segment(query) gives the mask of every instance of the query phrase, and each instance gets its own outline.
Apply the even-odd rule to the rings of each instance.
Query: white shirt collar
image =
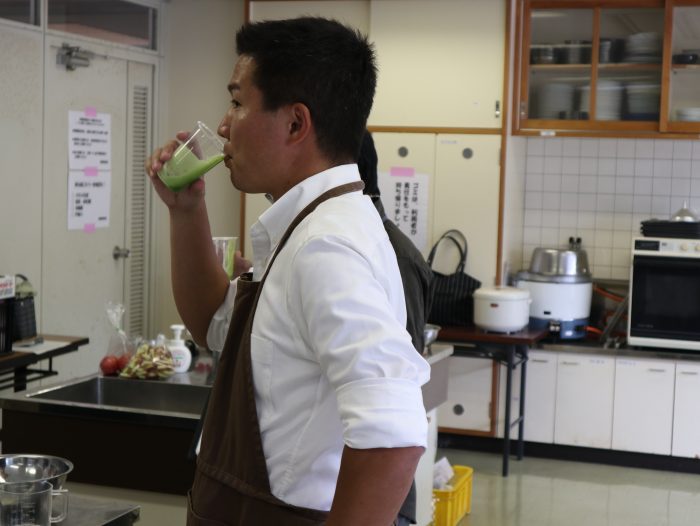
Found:
[[[361,180],[357,164],[347,164],[333,167],[309,177],[294,186],[268,208],[251,227],[251,240],[253,248],[254,266],[256,270],[261,269],[274,248],[279,242],[282,236],[295,217],[311,202],[326,191],[340,185]]]

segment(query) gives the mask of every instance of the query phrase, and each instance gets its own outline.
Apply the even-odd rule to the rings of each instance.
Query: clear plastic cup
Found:
[[[230,279],[232,278],[234,269],[234,261],[236,248],[238,237],[213,237],[212,239],[215,249],[218,261],[219,261]]]
[[[224,159],[223,148],[223,141],[209,128],[203,122],[197,121],[197,127],[187,140],[176,149],[171,159],[166,162],[158,175],[162,182],[173,191],[179,191],[201,177],[208,171]]]

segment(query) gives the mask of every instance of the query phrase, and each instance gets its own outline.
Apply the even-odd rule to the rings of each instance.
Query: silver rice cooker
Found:
[[[592,291],[592,277],[589,269],[587,255],[585,251],[574,245],[567,249],[555,248],[535,248],[529,269],[521,271],[515,277],[515,287],[528,290],[532,301],[529,312],[529,327],[535,330],[548,329],[552,335],[561,339],[579,339],[585,337],[590,314]]]

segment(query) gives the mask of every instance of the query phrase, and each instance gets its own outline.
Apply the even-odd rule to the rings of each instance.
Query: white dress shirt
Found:
[[[251,344],[256,403],[272,494],[289,504],[328,511],[333,500],[343,445],[358,449],[426,446],[427,422],[420,387],[430,378],[428,363],[417,353],[406,330],[405,298],[395,255],[372,200],[358,191],[328,200],[300,223],[277,257],[264,284],[253,322]],[[333,187],[360,180],[356,164],[338,166],[310,177],[291,189],[261,215],[251,229],[255,281],[261,279],[270,258],[291,221],[311,201]],[[226,299],[213,318],[206,336],[210,349],[222,349],[233,309],[237,281],[232,281]]]

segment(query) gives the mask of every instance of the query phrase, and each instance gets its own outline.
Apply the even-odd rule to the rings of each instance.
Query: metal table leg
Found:
[[[524,432],[525,410],[525,399],[526,377],[526,371],[528,356],[528,350],[527,346],[521,346],[519,349],[521,353],[521,359],[520,363],[521,369],[520,394],[519,407],[519,420],[518,441],[517,456],[518,460],[522,460],[524,453]]]
[[[505,407],[504,435],[503,442],[503,459],[502,474],[504,477],[508,476],[509,468],[510,442],[510,430],[512,425],[511,420],[511,401],[512,379],[512,373],[514,360],[515,346],[508,346],[506,352],[507,358],[506,365],[507,369],[506,380]]]

